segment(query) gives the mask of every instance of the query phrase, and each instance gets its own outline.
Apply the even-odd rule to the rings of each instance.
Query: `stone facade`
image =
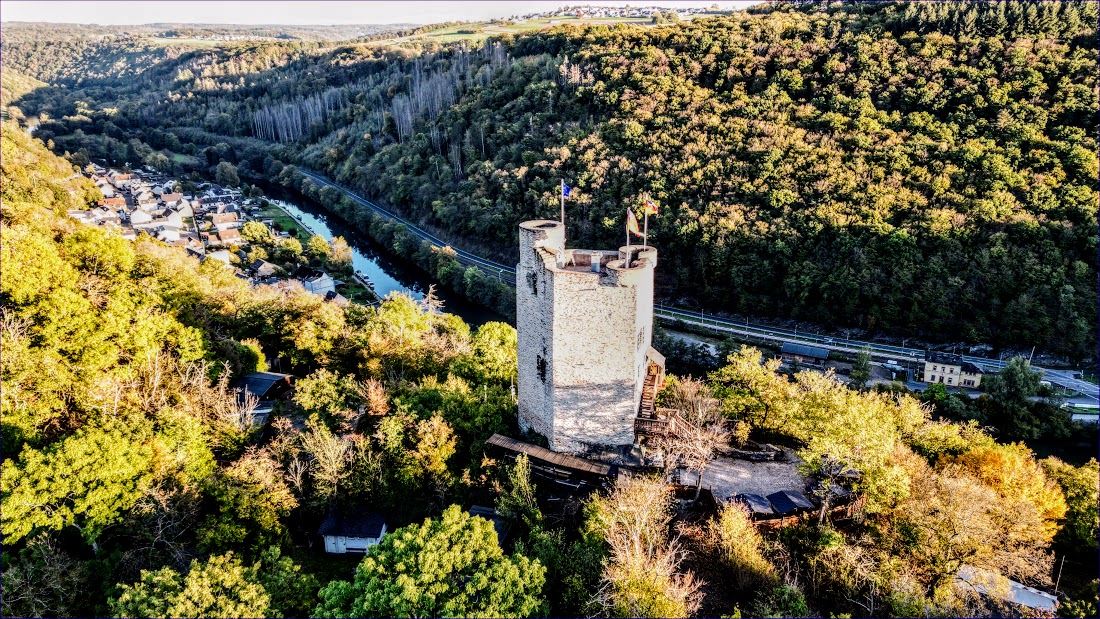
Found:
[[[564,249],[564,227],[557,221],[535,220],[519,224],[520,259],[517,270],[518,390],[520,427],[546,436],[553,451],[579,453],[595,447],[631,445],[634,441],[634,419],[637,414],[652,339],[654,272],[658,253],[652,248],[624,247],[616,251]]]

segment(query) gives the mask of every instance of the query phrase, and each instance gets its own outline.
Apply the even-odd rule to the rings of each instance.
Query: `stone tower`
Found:
[[[553,451],[579,453],[598,447],[631,445],[634,441],[634,425],[649,364],[658,363],[663,375],[663,358],[651,348],[653,317],[654,271],[657,261],[657,250],[635,246],[614,251],[564,249],[564,226],[558,221],[534,220],[519,224],[520,257],[517,271],[518,389],[520,427],[546,436]]]

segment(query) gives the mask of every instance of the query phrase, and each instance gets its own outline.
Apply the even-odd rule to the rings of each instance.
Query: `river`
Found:
[[[380,297],[396,292],[408,294],[418,301],[423,298],[430,285],[436,284],[436,295],[443,303],[443,311],[458,315],[473,328],[490,321],[508,322],[505,318],[490,310],[472,303],[460,296],[442,287],[420,268],[402,263],[401,259],[381,250],[364,235],[339,218],[308,198],[276,186],[263,186],[270,200],[296,218],[315,233],[330,241],[336,236],[342,236],[351,248],[353,268],[367,277]]]

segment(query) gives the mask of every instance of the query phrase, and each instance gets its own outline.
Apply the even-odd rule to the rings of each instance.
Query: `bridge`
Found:
[[[873,359],[923,363],[925,350],[845,338],[838,338],[711,316],[707,316],[701,311],[656,304],[654,311],[657,318],[668,323],[678,322],[719,335],[733,335],[781,344],[786,342],[808,344],[838,352],[849,353],[869,352]],[[404,225],[414,235],[438,247],[451,249],[459,263],[466,267],[474,266],[486,273],[514,286],[516,281],[515,267],[490,261],[455,247],[388,210],[358,195],[350,188],[297,166],[297,171],[317,184],[337,189],[354,201],[375,213]],[[1074,371],[1050,369],[1033,366],[1043,372],[1045,380],[1083,394],[1085,398],[1100,402],[1097,385],[1077,378]],[[962,359],[976,365],[987,372],[997,372],[1005,366],[1005,360],[963,355]]]

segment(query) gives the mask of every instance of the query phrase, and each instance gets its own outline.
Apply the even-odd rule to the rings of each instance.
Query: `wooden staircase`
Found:
[[[647,369],[647,373],[643,385],[641,400],[638,413],[635,422],[635,436],[656,435],[664,435],[675,431],[675,415],[673,411],[666,409],[656,409],[655,400],[661,376],[661,368],[655,364],[650,364]]]

